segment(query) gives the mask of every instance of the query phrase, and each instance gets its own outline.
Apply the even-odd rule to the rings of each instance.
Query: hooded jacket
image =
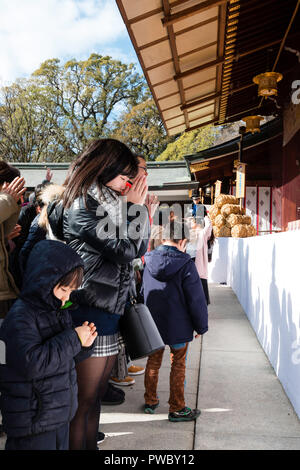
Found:
[[[64,210],[61,202],[49,204],[48,209],[48,218],[52,232],[58,238],[65,241],[79,254],[84,262],[84,279],[81,288],[72,293],[72,300],[79,304],[97,308],[108,313],[122,315],[124,312],[130,286],[133,281],[133,274],[132,261],[136,258],[143,256],[147,249],[150,235],[150,228],[148,212],[143,210],[139,218],[127,215],[127,222],[140,228],[141,237],[136,239],[130,237],[110,236],[106,233],[107,223],[107,212],[102,215],[98,215],[99,202],[88,193],[86,206],[82,197],[76,199],[70,208]]]
[[[73,418],[77,408],[77,382],[74,358],[81,360],[89,356],[92,348],[82,348],[79,338],[73,327],[69,309],[60,310],[62,302],[53,295],[53,288],[64,275],[77,266],[83,266],[80,257],[69,247],[57,241],[45,240],[35,245],[28,259],[23,286],[20,295],[7,315],[0,329],[0,340],[6,344],[6,363],[0,365],[0,405],[5,433],[12,437],[26,436],[54,430],[67,423]]]
[[[199,334],[204,334],[208,329],[208,317],[206,301],[201,282],[194,263],[189,255],[180,251],[175,247],[162,245],[153,251],[145,254],[145,265],[143,280],[143,289],[144,299],[158,328],[164,342],[169,345],[187,342],[193,340],[193,332],[195,331]]]

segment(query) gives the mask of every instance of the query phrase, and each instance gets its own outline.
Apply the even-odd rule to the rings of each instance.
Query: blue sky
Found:
[[[87,58],[92,52],[107,55],[126,63],[135,63],[138,72],[142,73],[138,60],[117,6],[115,0],[0,0],[0,85],[6,85],[14,81],[18,78],[27,77],[45,60],[52,58],[59,58],[62,63],[67,60],[73,58],[80,60]]]

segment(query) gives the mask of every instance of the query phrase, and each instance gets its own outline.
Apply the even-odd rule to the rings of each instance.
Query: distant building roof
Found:
[[[160,196],[164,195],[172,199],[176,199],[177,195],[181,199],[188,199],[189,195],[188,191],[194,188],[195,184],[192,180],[187,163],[184,161],[166,161],[162,162],[147,162],[148,174],[148,185],[150,191],[157,191]],[[43,181],[46,175],[46,169],[49,168],[53,174],[52,181],[58,184],[63,184],[69,167],[70,163],[11,163],[20,170],[21,174],[25,179],[27,188],[32,189]]]

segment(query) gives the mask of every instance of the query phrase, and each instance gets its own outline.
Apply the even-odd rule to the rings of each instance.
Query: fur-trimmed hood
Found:
[[[49,224],[47,213],[47,208],[50,204],[54,202],[58,202],[62,198],[65,188],[64,186],[56,184],[49,184],[42,190],[40,198],[42,201],[44,205],[41,211],[41,213],[39,219],[38,225],[46,230],[48,230]]]

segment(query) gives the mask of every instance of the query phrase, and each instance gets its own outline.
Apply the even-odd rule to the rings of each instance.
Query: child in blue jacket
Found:
[[[92,352],[91,347],[97,335],[95,325],[87,322],[76,328],[73,327],[72,318],[66,304],[72,291],[80,286],[83,276],[83,263],[80,256],[70,247],[58,241],[44,240],[35,245],[29,256],[20,295],[8,313],[0,329],[0,340],[5,346],[5,363],[0,365],[0,404],[4,430],[7,435],[6,450],[67,450],[69,446],[69,424],[77,409],[77,382],[75,362],[87,358]]]
[[[193,410],[186,406],[184,396],[185,368],[188,343],[193,340],[194,330],[197,338],[208,330],[208,315],[206,301],[201,282],[194,263],[189,255],[185,253],[186,244],[188,240],[188,228],[183,224],[173,221],[164,227],[163,234],[163,244],[145,255],[145,266],[143,280],[143,288],[144,300],[150,311],[165,344],[170,346],[171,354],[170,390],[169,403],[169,413],[168,417],[170,421],[189,421],[197,419],[201,411],[197,409]],[[144,412],[153,414],[159,403],[157,392],[157,387],[159,372],[161,366],[164,350],[162,349],[148,357],[144,380],[145,386],[145,399]]]

